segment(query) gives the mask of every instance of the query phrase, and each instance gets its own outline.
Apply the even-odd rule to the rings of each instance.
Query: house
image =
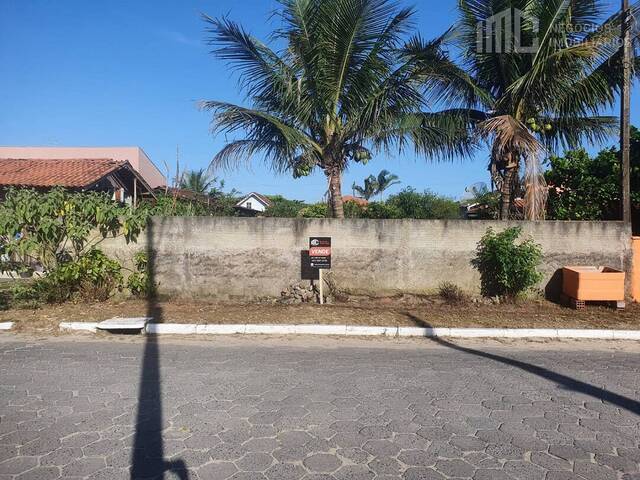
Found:
[[[361,207],[366,207],[369,203],[369,201],[363,198],[357,197],[350,195],[344,195],[343,198],[343,203],[352,202],[356,204]]]
[[[34,147],[28,146],[22,147],[0,146],[0,158],[27,159],[69,159],[97,159],[101,160],[108,159],[123,162],[128,162],[140,175],[151,188],[161,187],[167,184],[165,177],[148,156],[140,147]]]
[[[247,195],[238,202],[236,203],[235,207],[241,215],[254,216],[264,212],[273,203],[266,197],[256,192],[252,192]]]
[[[40,159],[0,158],[0,197],[10,187],[34,188],[40,190],[48,190],[54,187],[59,186],[75,191],[95,191],[109,193],[114,200],[129,204],[137,204],[138,200],[145,196],[154,196],[152,189],[143,177],[126,161],[119,161],[112,159]]]

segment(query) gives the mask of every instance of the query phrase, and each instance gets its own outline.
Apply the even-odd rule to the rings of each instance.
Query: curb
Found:
[[[80,331],[97,332],[97,322],[87,323],[89,322],[62,322],[59,326],[60,330],[69,330]]]
[[[558,329],[501,329],[479,328],[430,328],[408,327],[383,327],[332,325],[258,325],[254,324],[226,325],[166,324],[147,324],[144,332],[152,334],[195,335],[234,335],[238,334],[255,335],[324,335],[357,336],[413,337],[434,338],[438,337],[455,338],[508,338],[531,339],[535,338],[564,339],[640,340],[640,331],[614,330]],[[96,332],[98,323],[64,322],[59,325],[61,330],[70,330]]]
[[[13,326],[13,322],[4,322],[0,323],[0,330],[10,330]]]

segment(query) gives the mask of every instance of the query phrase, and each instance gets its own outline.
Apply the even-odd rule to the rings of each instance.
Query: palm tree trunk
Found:
[[[517,166],[512,166],[506,168],[501,190],[501,201],[500,220],[507,220],[511,217],[512,199],[514,191],[513,187],[517,176]]]
[[[342,172],[337,171],[330,174],[329,177],[329,184],[330,202],[332,213],[332,218],[344,218],[343,200],[341,190],[341,180]]]

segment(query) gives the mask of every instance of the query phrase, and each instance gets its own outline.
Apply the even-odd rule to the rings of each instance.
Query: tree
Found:
[[[280,195],[274,195],[268,197],[272,204],[265,210],[264,215],[267,217],[272,217],[293,218],[297,217],[300,211],[307,206],[305,202],[298,200],[290,200]]]
[[[427,190],[422,193],[416,191],[409,187],[396,194],[389,197],[386,203],[386,207],[395,213],[398,218],[427,219],[451,219],[460,218],[459,205],[455,200],[434,193]]]
[[[362,187],[353,182],[352,189],[360,195],[363,199],[369,200],[376,195],[380,195],[389,188],[394,185],[401,183],[398,176],[390,173],[388,170],[382,170],[377,176],[371,175],[364,180],[364,184]]]
[[[359,186],[354,182],[351,188],[360,195],[364,199],[368,200],[378,193],[379,186],[376,177],[373,175],[368,176],[370,177],[365,178],[363,186]]]
[[[380,195],[384,193],[390,187],[401,183],[397,175],[393,174],[387,170],[382,170],[378,175],[376,182],[377,184],[377,188],[375,194]]]
[[[550,187],[549,204],[548,209],[550,218],[560,220],[619,220],[621,216],[621,157],[619,148],[609,148],[601,151],[592,159],[584,149],[569,151],[562,157],[552,157],[549,161],[549,168],[545,173],[546,179]],[[640,131],[632,126],[631,147],[631,162],[632,210],[637,214],[640,210]]]
[[[212,163],[217,166],[234,165],[260,154],[277,172],[292,172],[295,177],[308,175],[316,168],[322,169],[328,180],[331,210],[333,217],[343,217],[342,175],[350,162],[366,163],[378,151],[403,151],[409,144],[422,154],[449,156],[468,152],[471,143],[464,120],[459,112],[433,112],[428,110],[424,93],[427,84],[432,95],[446,98],[451,88],[449,82],[442,82],[439,67],[447,62],[440,39],[428,43],[418,37],[408,38],[415,11],[410,8],[399,8],[394,0],[280,0],[279,14],[283,26],[274,33],[275,40],[284,43],[284,48],[276,51],[246,32],[240,25],[226,18],[216,19],[205,16],[210,36],[209,42],[218,58],[228,61],[239,75],[240,85],[247,95],[249,107],[218,101],[203,102],[201,107],[212,112],[213,132],[236,136],[214,156]]]
[[[491,143],[490,168],[493,180],[501,193],[501,218],[506,219],[512,212],[513,196],[519,188],[521,163],[525,164],[525,217],[532,219],[543,218],[547,191],[540,162],[545,153],[558,147],[575,148],[582,141],[601,142],[617,127],[617,118],[600,115],[600,109],[613,106],[622,81],[621,52],[619,41],[621,20],[618,14],[599,24],[608,6],[604,0],[459,0],[460,18],[456,26],[454,41],[463,53],[463,71],[451,73],[465,82],[464,105],[470,107],[470,118],[481,135]],[[503,43],[495,29],[480,27],[491,23],[500,12],[522,15],[521,34],[512,44]],[[639,12],[637,3],[633,13]]]
[[[466,203],[470,206],[475,206],[472,212],[475,218],[489,220],[496,220],[499,216],[500,200],[500,196],[499,192],[491,191],[485,182],[479,182],[466,188],[465,190],[469,195],[466,199]]]
[[[181,189],[189,190],[199,194],[205,195],[209,193],[210,190],[214,189],[217,191],[215,185],[218,181],[217,177],[211,176],[204,168],[199,170],[192,170],[187,172],[180,180],[179,184]],[[223,185],[221,182],[221,189]]]
[[[0,207],[0,271],[18,270],[40,264],[46,271],[54,270],[62,264],[79,260],[93,250],[107,237],[124,236],[127,243],[134,242],[145,226],[147,217],[145,209],[133,209],[114,201],[107,194],[95,192],[73,193],[58,186],[47,192],[41,192],[31,189],[9,188]]]

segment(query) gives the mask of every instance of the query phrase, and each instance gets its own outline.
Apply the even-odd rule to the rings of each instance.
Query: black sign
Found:
[[[331,269],[331,237],[310,237],[309,246],[309,251],[310,267],[320,269]]]

